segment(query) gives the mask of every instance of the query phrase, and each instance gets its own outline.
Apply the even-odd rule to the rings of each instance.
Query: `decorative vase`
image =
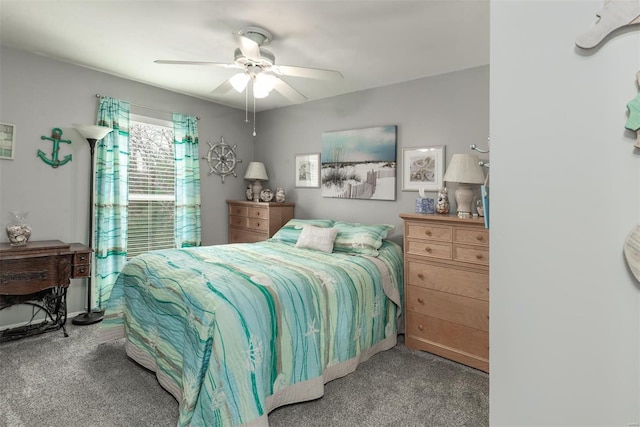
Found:
[[[284,188],[278,187],[277,189],[276,187],[275,197],[275,201],[279,203],[284,203],[286,198]]]
[[[260,193],[260,200],[263,202],[270,202],[273,198],[273,194],[272,190],[268,189],[263,189]]]
[[[11,246],[25,246],[30,238],[32,230],[30,226],[25,222],[29,212],[10,211],[11,220],[9,224],[6,228],[7,235]]]
[[[248,201],[253,201],[254,199],[253,191],[251,185],[249,185],[246,190],[245,194]]]
[[[436,212],[439,214],[449,214],[450,205],[448,197],[448,192],[446,187],[444,187],[439,190],[436,207]]]

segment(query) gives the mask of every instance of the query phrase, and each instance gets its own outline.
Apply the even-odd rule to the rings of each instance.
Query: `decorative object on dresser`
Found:
[[[245,173],[244,179],[254,181],[252,185],[252,192],[254,199],[256,202],[260,200],[260,194],[262,190],[262,186],[261,181],[265,181],[268,180],[268,177],[264,164],[260,162],[250,162]]]
[[[90,180],[89,203],[89,246],[93,246],[94,206],[94,186],[95,172],[94,174],[95,161],[94,157],[96,143],[112,131],[109,127],[93,125],[79,125],[73,124],[74,128],[86,139],[90,147]],[[87,276],[87,312],[79,315],[72,319],[72,323],[78,325],[88,325],[100,322],[103,318],[104,311],[93,308],[92,279],[91,271]]]
[[[274,195],[271,189],[267,188],[268,189],[263,189],[260,193],[260,201],[265,202],[271,202],[273,198]]]
[[[279,203],[284,203],[286,199],[285,189],[281,187],[277,187],[276,189],[275,196],[275,201]]]
[[[309,153],[305,154],[295,154],[295,187],[314,188],[320,188],[320,153]]]
[[[238,159],[235,151],[237,147],[237,144],[232,146],[226,143],[223,136],[221,137],[221,141],[215,145],[208,141],[209,149],[206,156],[202,156],[202,159],[206,159],[209,167],[209,175],[214,173],[220,176],[223,184],[227,175],[237,176],[235,169],[238,163],[242,162],[242,160]]]
[[[294,214],[294,204],[289,203],[237,201],[227,200],[229,211],[229,223],[228,239],[229,243],[249,243],[267,240],[292,218]]]
[[[403,149],[403,180],[402,191],[419,191],[421,188],[429,191],[436,191],[443,186],[443,178],[445,166],[445,146],[431,146],[433,147],[409,148]]]
[[[483,171],[479,163],[479,158],[473,154],[454,154],[450,164],[444,176],[444,181],[451,183],[459,183],[455,195],[458,216],[462,218],[466,218],[471,216],[472,210],[471,204],[473,199],[473,192],[471,188],[471,184],[483,184],[485,179]]]
[[[489,373],[489,231],[484,228],[484,220],[475,218],[460,218],[453,216],[410,214],[400,214],[404,221],[405,317],[405,343],[408,348],[424,350]]]
[[[34,306],[32,318],[28,324],[0,331],[0,342],[16,339],[62,328],[65,336],[67,336],[65,326],[67,315],[66,294],[71,278],[89,277],[91,248],[78,243],[70,244],[56,240],[51,241],[32,241],[26,246],[15,247],[7,243],[0,243],[0,310],[19,304]]]
[[[437,200],[436,211],[439,214],[448,214],[450,209],[450,205],[448,197],[448,191],[446,187],[442,187],[439,191]]]

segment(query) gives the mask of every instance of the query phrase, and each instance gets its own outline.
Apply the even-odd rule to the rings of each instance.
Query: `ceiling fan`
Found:
[[[210,93],[217,95],[227,94],[232,88],[240,93],[247,89],[250,81],[254,98],[264,98],[273,90],[275,90],[294,103],[304,102],[308,99],[297,90],[278,76],[287,76],[325,80],[337,80],[343,77],[339,71],[276,64],[274,54],[261,46],[268,45],[273,39],[272,35],[264,29],[256,27],[246,27],[236,34],[239,46],[234,50],[234,63],[223,63],[207,61],[193,61],[159,60],[153,62],[160,64],[198,65],[216,66],[225,68],[242,70],[225,81]]]

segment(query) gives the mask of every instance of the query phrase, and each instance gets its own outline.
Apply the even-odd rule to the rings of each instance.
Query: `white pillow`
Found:
[[[332,253],[333,251],[334,241],[338,232],[338,228],[322,228],[314,226],[305,225],[302,230],[296,243],[296,247],[316,250],[328,253]]]

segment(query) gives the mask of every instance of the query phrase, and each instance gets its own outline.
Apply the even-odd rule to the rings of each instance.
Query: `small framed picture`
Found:
[[[0,123],[0,159],[14,159],[15,139],[15,126],[12,124],[4,123]]]
[[[428,146],[426,147],[415,147],[403,149],[403,178],[402,191],[418,191],[423,188],[426,191],[438,191],[443,185],[443,180],[445,165],[445,146]]]
[[[308,153],[304,154],[295,154],[295,187],[310,188],[320,188],[320,153]]]

